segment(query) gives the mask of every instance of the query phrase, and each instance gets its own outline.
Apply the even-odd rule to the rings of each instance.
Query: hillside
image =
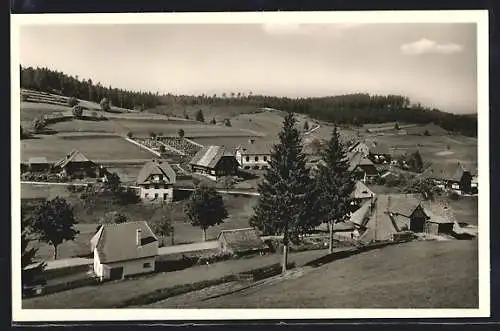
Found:
[[[254,112],[255,109],[267,107],[308,115],[312,118],[332,123],[359,125],[369,123],[378,123],[393,122],[426,124],[433,123],[447,130],[470,136],[477,136],[477,118],[469,116],[457,115],[430,108],[422,107],[419,103],[411,104],[408,97],[399,95],[373,95],[358,93],[334,96],[309,98],[294,98],[257,95],[232,92],[209,96],[204,94],[198,96],[178,95],[128,91],[111,87],[103,87],[99,83],[95,84],[90,80],[84,80],[45,68],[21,68],[21,87],[42,92],[55,93],[68,97],[73,96],[77,98],[98,102],[105,97],[109,99],[112,105],[118,105],[122,108],[145,110],[149,112],[159,113],[171,116],[192,116],[192,113],[200,109],[206,112],[205,117],[207,121],[214,117],[218,120],[230,117],[240,113]]]

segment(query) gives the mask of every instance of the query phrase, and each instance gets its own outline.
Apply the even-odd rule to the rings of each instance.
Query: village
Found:
[[[309,231],[301,242],[288,248],[293,252],[320,252],[326,248],[331,256],[355,250],[363,251],[373,246],[414,241],[457,240],[477,237],[477,225],[456,218],[450,203],[460,199],[472,199],[478,195],[477,169],[459,163],[424,164],[418,152],[417,160],[408,153],[395,155],[387,144],[377,141],[378,136],[367,130],[367,136],[356,135],[342,138],[348,171],[355,184],[349,198],[350,206],[345,218],[335,223],[322,223]],[[227,220],[222,228],[216,223],[192,223],[203,229],[203,241],[182,244],[174,241],[182,234],[170,209],[168,216],[152,222],[147,217],[130,219],[125,213],[110,209],[106,212],[90,234],[85,251],[77,257],[64,256],[64,245],[79,238],[80,233],[61,241],[61,258],[56,255],[26,265],[24,271],[24,294],[37,307],[36,302],[65,291],[96,284],[137,279],[143,274],[145,283],[151,275],[169,273],[202,264],[215,264],[234,259],[248,260],[273,257],[276,263],[263,266],[268,277],[280,274],[284,269],[280,260],[283,253],[283,235],[269,234],[249,225],[250,217],[233,224]],[[149,135],[141,137],[128,134],[122,138],[132,149],[138,148],[152,155],[136,168],[135,177],[130,175],[122,182],[119,175],[100,162],[89,158],[79,150],[73,149],[62,158],[51,162],[43,155],[31,156],[21,167],[21,184],[32,187],[54,186],[80,195],[80,200],[85,200],[84,193],[102,194],[100,199],[109,199],[102,191],[126,192],[130,195],[128,204],[164,210],[189,198],[190,193],[204,186],[213,189],[212,194],[258,199],[258,185],[272,160],[274,145],[280,142],[256,137],[238,139],[230,145],[203,145],[187,138],[181,128],[176,136]],[[326,163],[321,157],[321,149],[329,142],[315,137],[315,133],[325,123],[311,120],[311,128],[308,121],[302,123],[301,135],[306,142],[307,168],[312,174]],[[398,187],[398,175],[415,172],[414,178],[401,194],[380,184],[392,179]],[[211,228],[220,228],[208,241],[205,232]],[[432,126],[425,126],[421,135],[427,135]],[[26,201],[40,201],[39,197]],[[386,131],[396,131],[389,127]]]

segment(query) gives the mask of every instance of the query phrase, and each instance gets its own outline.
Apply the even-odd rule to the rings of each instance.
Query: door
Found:
[[[115,280],[124,278],[123,277],[123,267],[116,267],[114,268],[110,268],[110,280]]]

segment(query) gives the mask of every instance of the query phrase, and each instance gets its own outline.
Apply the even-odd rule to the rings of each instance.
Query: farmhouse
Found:
[[[52,164],[48,162],[46,158],[44,157],[33,157],[28,159],[28,167],[30,171],[35,172],[40,172],[49,171],[51,167]]]
[[[423,178],[432,179],[439,188],[452,190],[458,193],[463,193],[461,192],[470,193],[471,191],[472,175],[470,171],[465,168],[460,162],[455,163],[434,163],[427,169],[426,169],[422,175]]]
[[[215,146],[206,146],[196,153],[190,163],[192,172],[202,174],[211,179],[216,180],[221,177],[232,175],[236,175],[239,164],[234,155],[223,146]]]
[[[417,233],[422,232],[435,235],[442,234],[453,234],[455,222],[455,219],[451,210],[446,204],[439,202],[424,202],[417,206],[410,216],[410,230]]]
[[[140,196],[143,201],[154,202],[158,203],[165,202],[172,202],[173,198],[173,186],[176,181],[176,174],[175,172],[168,163],[162,160],[152,160],[144,165],[138,175],[136,183],[140,188]]]
[[[267,247],[260,237],[258,231],[253,228],[244,228],[242,229],[224,230],[220,232],[217,238],[219,249],[222,253],[236,254],[238,255],[264,251]]]
[[[386,144],[375,142],[374,143],[372,147],[370,147],[368,158],[369,157],[374,163],[378,164],[383,163],[387,163],[391,161],[391,156],[389,148]]]
[[[379,175],[377,170],[375,166],[372,161],[365,157],[360,153],[356,153],[354,154],[348,155],[349,161],[349,166],[348,171],[354,173],[356,179],[360,180],[364,183],[369,182]]]
[[[74,149],[72,152],[66,155],[66,157],[60,160],[54,164],[54,169],[64,175],[69,176],[95,176],[97,167],[95,163],[91,161],[80,152]]]
[[[107,224],[101,225],[96,233],[91,240],[91,247],[94,257],[93,270],[96,276],[101,280],[106,280],[121,279],[127,276],[151,272],[155,271],[155,260],[158,253],[158,241],[148,225],[144,220],[137,222],[130,222],[118,224]]]
[[[356,225],[360,232],[359,241],[367,243],[373,241],[392,241],[397,234],[405,233],[410,227],[410,216],[414,209],[418,206],[420,202],[417,195],[405,194],[392,194],[388,195],[379,195],[371,201],[367,201],[355,212],[351,214],[350,221]]]
[[[272,145],[265,143],[258,142],[256,143],[254,139],[250,139],[248,144],[243,146],[243,145],[237,146],[235,156],[238,162],[241,169],[255,169],[255,170],[267,168],[271,153]]]

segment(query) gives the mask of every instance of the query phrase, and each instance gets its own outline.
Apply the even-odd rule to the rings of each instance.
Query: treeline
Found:
[[[159,103],[159,93],[154,94],[147,92],[130,91],[111,87],[113,86],[105,87],[99,83],[95,83],[90,79],[81,79],[77,76],[73,77],[63,73],[45,68],[40,68],[24,67],[20,66],[20,76],[21,88],[31,89],[39,91],[58,94],[70,97],[74,97],[99,103],[103,98],[107,98],[113,106],[131,109],[143,109],[156,107]]]
[[[418,123],[422,124],[433,123],[449,131],[460,133],[469,136],[477,136],[477,116],[451,114],[443,112],[437,109],[425,107],[418,103],[412,104],[407,96],[395,95],[371,95],[362,93],[325,97],[303,98],[295,98],[255,95],[251,93],[233,92],[209,95],[205,94],[196,96],[150,93],[129,91],[102,86],[98,83],[94,85],[91,80],[84,80],[44,68],[21,68],[21,87],[60,94],[98,102],[104,97],[110,99],[113,105],[126,108],[154,108],[159,105],[174,106],[195,106],[200,105],[223,106],[243,106],[266,107],[306,114],[315,119],[342,124],[360,125],[370,123],[398,122],[403,123]]]

